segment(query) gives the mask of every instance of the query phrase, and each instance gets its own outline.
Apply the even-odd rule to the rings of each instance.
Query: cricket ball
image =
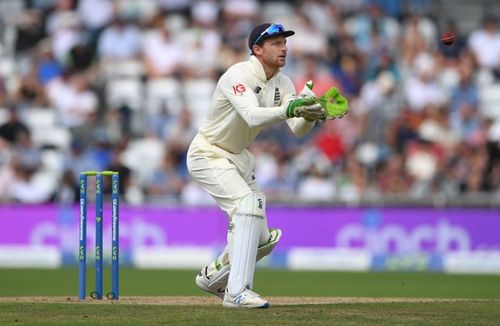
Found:
[[[441,42],[445,45],[452,45],[455,40],[455,36],[454,34],[450,32],[445,32],[447,33],[442,34],[440,38]]]

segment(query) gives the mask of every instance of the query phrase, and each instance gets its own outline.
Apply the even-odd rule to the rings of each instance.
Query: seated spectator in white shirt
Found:
[[[148,32],[143,44],[144,64],[147,76],[150,78],[160,78],[174,75],[180,71],[181,63],[183,57],[182,48],[178,42],[173,37],[165,23],[162,19],[158,18],[157,19],[154,24],[154,29]]]
[[[493,70],[500,71],[500,33],[497,27],[495,18],[488,16],[484,19],[482,28],[476,30],[471,33],[468,42],[469,47],[474,54],[479,66]]]
[[[103,60],[112,59],[114,60],[119,59],[133,59],[139,56],[141,49],[141,34],[139,28],[131,23],[127,23],[123,18],[117,17],[111,25],[104,29],[98,40],[98,54]]]
[[[92,33],[103,28],[113,19],[114,12],[113,3],[107,0],[80,0],[78,3],[77,12],[79,17],[82,22],[83,26],[90,30]]]
[[[405,84],[405,96],[409,106],[412,111],[421,111],[428,105],[441,105],[446,102],[447,98],[445,90],[436,82],[436,75],[438,68],[434,59],[430,54],[423,52],[416,57],[413,64],[414,70],[414,75],[408,78]]]
[[[312,202],[326,202],[330,201],[334,199],[336,195],[336,190],[334,182],[328,178],[327,171],[323,170],[319,165],[315,164],[311,164],[303,177],[299,181],[297,187],[297,196],[302,200]]]
[[[55,79],[48,84],[47,89],[49,100],[54,107],[58,110],[59,118],[61,124],[66,127],[78,127],[90,122],[97,110],[98,100],[94,91],[90,88],[90,84],[87,77],[83,74],[79,74],[64,78],[59,78]]]

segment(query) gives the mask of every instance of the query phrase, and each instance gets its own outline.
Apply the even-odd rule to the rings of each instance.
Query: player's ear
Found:
[[[253,45],[252,49],[254,54],[257,55],[263,54],[262,53],[262,47],[260,45],[256,44],[254,45]]]

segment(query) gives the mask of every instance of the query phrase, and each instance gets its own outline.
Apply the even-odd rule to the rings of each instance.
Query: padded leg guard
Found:
[[[281,230],[277,228],[272,228],[268,230],[270,234],[269,241],[258,248],[257,253],[256,261],[258,261],[264,257],[270,254],[280,239],[282,234]]]
[[[199,285],[204,291],[210,292],[222,298],[221,294],[223,295],[224,291],[227,286],[229,275],[230,269],[230,265],[221,266],[218,260],[208,266],[219,264],[220,268],[213,267],[214,272],[210,273],[210,277],[206,276],[206,285],[203,287]],[[282,233],[280,229],[275,228],[271,228],[269,231],[270,234],[269,241],[258,247],[257,251],[256,260],[257,261],[270,254],[280,240]],[[200,273],[199,277],[201,278],[203,273],[206,273],[207,266]]]
[[[230,251],[230,260],[231,266],[228,283],[228,291],[231,296],[235,297],[242,293],[245,288],[251,288],[253,281],[257,251],[260,234],[263,228],[264,220],[264,199],[262,195],[257,193],[250,193],[241,199],[237,212],[233,215],[234,231],[234,238],[232,248]]]

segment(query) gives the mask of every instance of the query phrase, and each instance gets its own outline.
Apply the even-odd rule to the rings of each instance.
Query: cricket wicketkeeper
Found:
[[[262,129],[285,120],[293,133],[299,137],[307,134],[318,120],[342,117],[348,110],[347,102],[334,87],[318,99],[312,91],[312,84],[307,84],[298,96],[290,78],[279,71],[286,63],[287,50],[286,37],[294,35],[294,31],[284,29],[283,25],[266,23],[256,26],[249,36],[248,45],[251,51],[250,60],[232,65],[221,77],[214,92],[208,115],[188,149],[187,163],[190,174],[216,201],[229,218],[227,245],[222,253],[213,261],[204,267],[196,278],[196,286],[221,298],[225,307],[264,308],[269,306],[268,302],[252,291],[253,278],[256,261],[269,254],[281,238],[281,230],[273,228],[269,229],[267,224],[265,195],[260,191],[253,174],[254,157],[247,148]]]

